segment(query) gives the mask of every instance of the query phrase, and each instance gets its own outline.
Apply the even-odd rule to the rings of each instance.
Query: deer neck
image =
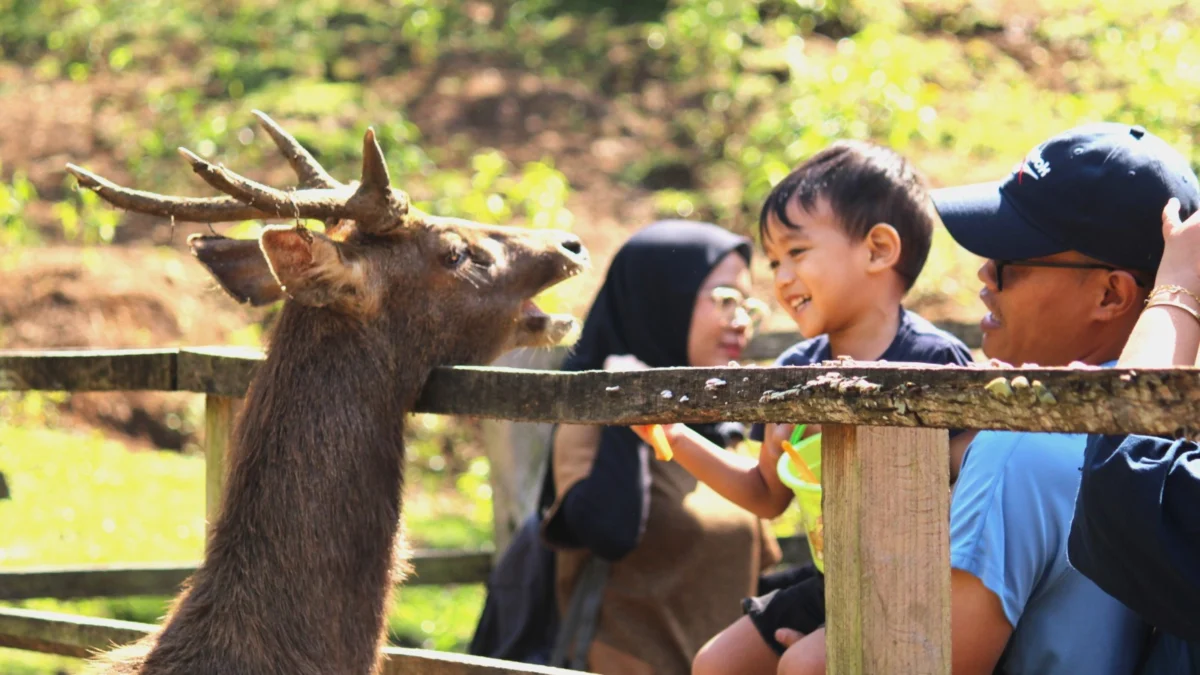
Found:
[[[220,515],[211,534],[208,553],[172,623],[218,618],[246,644],[258,645],[265,659],[276,659],[303,644],[307,663],[325,660],[338,665],[328,672],[359,672],[349,663],[373,664],[385,623],[399,519],[403,471],[403,421],[431,368],[427,365],[395,362],[396,347],[348,322],[290,303],[283,310],[266,359],[255,378],[237,426]],[[193,639],[204,630],[181,630],[182,637]]]

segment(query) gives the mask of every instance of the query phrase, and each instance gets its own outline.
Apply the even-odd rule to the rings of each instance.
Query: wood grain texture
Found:
[[[231,446],[234,423],[242,399],[210,394],[205,396],[205,449],[206,533],[215,523],[219,513],[226,473],[227,460]]]
[[[525,421],[555,421],[590,424],[632,424],[717,421],[834,423],[890,426],[1076,432],[1173,434],[1200,421],[1200,372],[1195,368],[1140,370],[1110,369],[1024,368],[1009,369],[853,363],[828,363],[820,366],[757,368],[670,368],[641,371],[564,373],[471,367],[442,368],[433,373],[417,406],[422,412],[493,417]]]
[[[159,565],[92,565],[41,567],[0,571],[0,602],[38,598],[68,599],[144,595],[170,596],[179,592],[180,586],[196,569],[196,564],[163,564]],[[484,584],[492,568],[492,549],[468,550],[423,549],[415,551],[409,561],[414,571],[404,580],[404,586],[470,584]]]
[[[564,372],[480,367],[439,368],[431,375],[415,411],[505,419],[522,422],[565,422],[599,424],[639,424],[674,421],[697,422],[715,421],[840,423],[870,425],[1070,432],[1175,434],[1196,428],[1200,415],[1200,372],[1195,368],[1150,369],[982,368],[828,362],[818,366],[757,368],[672,368],[630,372]],[[68,389],[73,391],[152,388],[242,396],[262,355],[224,350],[184,350],[176,354],[153,352],[99,353],[93,358],[80,353],[0,354],[0,389]]]
[[[82,658],[115,645],[130,643],[156,629],[154,625],[11,608],[0,608],[0,646]],[[485,658],[426,650],[388,647],[383,650],[385,658],[380,672],[386,675],[419,673],[425,675],[569,675],[576,672]]]
[[[823,427],[822,454],[824,501],[825,570],[827,577],[827,647],[829,672],[835,675],[883,675],[893,673],[950,674],[949,468],[948,433],[942,430],[832,425]]]
[[[0,391],[21,391],[30,390],[53,391],[135,391],[139,390],[172,391],[176,389],[175,364],[176,349],[151,349],[147,350],[71,350],[37,351],[20,350],[0,351]]]

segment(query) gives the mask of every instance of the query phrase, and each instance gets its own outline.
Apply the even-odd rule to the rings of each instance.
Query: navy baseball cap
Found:
[[[1119,268],[1155,272],[1163,253],[1162,212],[1171,196],[1180,200],[1182,219],[1200,209],[1200,184],[1186,159],[1160,138],[1140,127],[1114,123],[1097,123],[1076,127],[1053,137],[1034,148],[1004,181],[933,190],[930,196],[949,233],[961,246],[981,257],[998,260],[1015,260],[1041,257],[1072,250]]]

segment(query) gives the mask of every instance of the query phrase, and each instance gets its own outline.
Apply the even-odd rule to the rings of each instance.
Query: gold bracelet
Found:
[[[1147,304],[1146,309],[1153,307],[1160,306],[1177,308],[1183,310],[1199,323],[1200,323],[1200,312],[1187,305],[1180,302],[1167,300],[1160,300]]]
[[[1166,293],[1183,293],[1190,297],[1200,305],[1200,297],[1185,287],[1173,284],[1166,284],[1155,287],[1150,293],[1147,299],[1146,304],[1148,305],[1150,301],[1156,296]]]

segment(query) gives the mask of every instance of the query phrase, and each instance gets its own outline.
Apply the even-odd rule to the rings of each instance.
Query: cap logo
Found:
[[[1034,149],[1027,157],[1024,163],[1019,167],[1018,176],[1018,184],[1022,184],[1024,175],[1029,175],[1033,180],[1037,180],[1049,174],[1051,169],[1049,163],[1041,156],[1040,149]]]

